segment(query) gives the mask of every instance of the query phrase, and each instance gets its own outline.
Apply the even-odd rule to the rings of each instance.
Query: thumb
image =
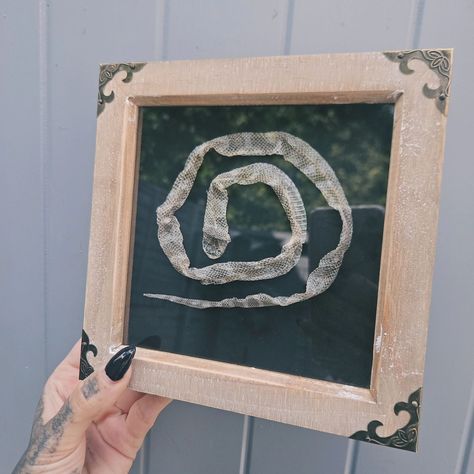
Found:
[[[130,366],[136,351],[135,346],[126,346],[114,355],[107,364],[104,369],[98,370],[81,383],[77,385],[64,406],[69,412],[69,421],[64,428],[63,447],[67,449],[67,447],[73,448],[81,442],[86,431],[92,422],[100,417],[111,408],[121,395],[127,388],[131,375]]]

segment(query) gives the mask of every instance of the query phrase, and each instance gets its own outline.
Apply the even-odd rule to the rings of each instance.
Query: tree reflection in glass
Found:
[[[333,105],[148,107],[143,109],[139,183],[128,337],[130,343],[167,351],[365,387],[369,387],[385,203],[393,121],[393,106],[388,104]],[[258,132],[283,131],[301,138],[321,153],[335,171],[353,210],[354,236],[336,280],[326,292],[310,300],[283,308],[277,307],[250,309],[194,309],[165,301],[146,299],[142,293],[163,293],[215,300],[233,296],[243,296],[260,291],[274,295],[287,295],[304,290],[307,275],[316,266],[323,255],[337,245],[341,227],[338,213],[328,208],[322,196],[305,176],[278,156],[262,157],[223,157],[214,152],[207,154],[186,204],[177,212],[184,238],[184,244],[194,266],[211,264],[201,247],[206,191],[213,178],[220,173],[257,161],[274,164],[287,173],[300,191],[308,216],[308,240],[299,263],[286,275],[270,280],[204,286],[177,273],[164,255],[156,237],[156,207],[162,203],[191,150],[196,146],[215,137],[245,131]],[[271,189],[262,183],[248,186],[230,186],[227,215],[232,241],[219,261],[254,260],[277,255],[289,234],[289,225],[281,205]]]

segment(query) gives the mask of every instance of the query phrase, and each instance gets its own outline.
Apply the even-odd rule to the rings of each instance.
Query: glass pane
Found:
[[[128,335],[128,342],[143,347],[363,387],[369,387],[371,369],[382,238],[393,120],[393,106],[389,104],[232,106],[166,106],[142,108],[142,135]],[[206,300],[219,300],[262,292],[275,296],[304,292],[308,275],[317,267],[322,256],[337,246],[341,231],[341,220],[338,212],[329,208],[323,196],[305,175],[279,155],[225,157],[211,150],[207,153],[186,202],[176,213],[183,235],[184,245],[193,267],[203,267],[217,262],[252,261],[278,255],[291,234],[288,219],[273,189],[262,183],[230,186],[227,218],[231,240],[222,256],[216,261],[207,257],[202,248],[203,226],[208,188],[212,180],[221,173],[256,162],[271,163],[285,172],[300,191],[306,211],[308,227],[307,243],[297,264],[288,273],[272,279],[204,285],[177,272],[164,254],[157,237],[156,209],[163,203],[191,151],[197,146],[216,137],[239,132],[266,132],[270,131],[287,132],[307,142],[323,156],[338,177],[352,210],[353,236],[336,279],[324,293],[302,302],[283,307],[197,309],[173,302],[145,297],[147,293],[173,295]]]

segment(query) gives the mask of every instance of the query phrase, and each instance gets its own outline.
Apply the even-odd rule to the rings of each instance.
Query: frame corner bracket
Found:
[[[409,67],[409,63],[413,60],[418,60],[422,61],[432,70],[436,73],[440,82],[439,88],[430,88],[426,82],[421,90],[426,98],[435,99],[437,108],[444,114],[446,114],[446,104],[450,92],[452,56],[452,50],[448,49],[415,49],[412,50],[383,52],[384,56],[391,61],[399,63],[399,69],[404,74],[411,74],[415,71]]]
[[[407,402],[399,402],[394,405],[394,412],[397,416],[402,411],[408,412],[410,418],[407,424],[391,435],[386,437],[380,437],[375,430],[384,424],[377,420],[370,421],[366,429],[359,431],[350,436],[351,439],[368,442],[369,443],[416,452],[418,439],[419,411],[420,409],[422,388],[421,387],[410,395]]]
[[[138,63],[126,63],[104,64],[100,64],[97,110],[97,116],[99,116],[104,109],[106,104],[112,102],[115,96],[114,91],[112,91],[107,95],[105,94],[104,89],[106,85],[110,82],[119,71],[125,71],[126,75],[122,82],[126,83],[131,82],[134,73],[140,71],[146,64],[146,62]]]

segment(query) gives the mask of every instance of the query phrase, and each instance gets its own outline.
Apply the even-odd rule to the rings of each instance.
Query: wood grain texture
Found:
[[[377,314],[375,360],[371,386],[369,390],[155,351],[138,349],[131,386],[136,389],[237,412],[348,436],[364,428],[375,418],[385,425],[378,430],[381,436],[390,435],[406,422],[406,418],[393,416],[393,406],[400,401],[407,401],[410,394],[422,385],[423,366],[437,218],[437,208],[446,116],[440,113],[432,99],[427,99],[421,92],[425,82],[432,84],[437,78],[425,63],[413,64],[416,74],[406,75],[381,53],[255,58],[229,60],[181,61],[148,63],[127,83],[122,82],[126,72],[119,72],[107,86],[116,96],[98,118],[94,191],[85,315],[85,327],[104,358],[123,342],[133,210],[138,119],[138,104],[159,103],[163,96],[166,103],[187,104],[204,95],[210,104],[237,103],[248,94],[250,102],[271,103],[281,94],[284,102],[291,102],[288,93],[298,102],[344,103],[352,100],[362,102],[395,102],[395,114]]]

